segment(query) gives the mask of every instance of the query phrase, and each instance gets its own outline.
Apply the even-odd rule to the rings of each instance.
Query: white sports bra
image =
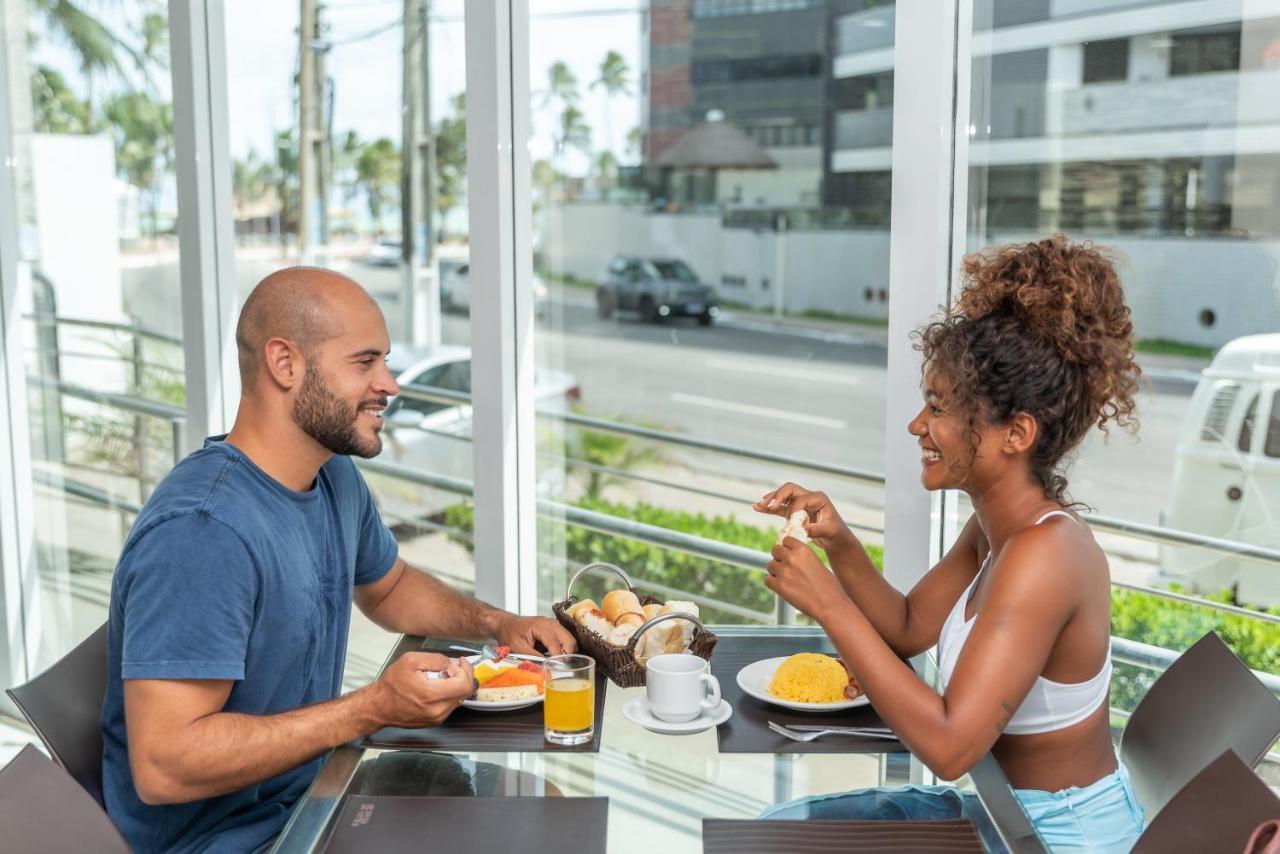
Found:
[[[1105,662],[1100,672],[1086,682],[1069,684],[1056,682],[1039,675],[1024,700],[1002,731],[1007,734],[1020,735],[1050,732],[1066,728],[1087,718],[1106,701],[1112,670],[1109,647]],[[991,559],[990,552],[978,573],[959,599],[942,627],[938,644],[938,662],[941,690],[945,691],[976,617],[966,620],[964,614],[971,594]],[[1072,518],[1068,512],[1057,510],[1045,514],[1035,521],[1037,525],[1053,515],[1063,515]]]

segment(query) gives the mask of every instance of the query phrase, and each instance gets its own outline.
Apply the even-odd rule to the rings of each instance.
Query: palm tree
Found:
[[[591,129],[586,123],[582,113],[576,106],[567,105],[561,113],[556,141],[556,158],[561,157],[566,150],[571,147],[584,151],[589,148],[591,137]]]
[[[559,100],[563,106],[568,106],[577,102],[579,97],[577,78],[564,61],[557,61],[548,68],[548,88],[542,93],[542,106],[546,107],[554,100]]]
[[[357,175],[367,197],[371,216],[376,227],[380,227],[384,205],[393,201],[400,184],[400,157],[399,150],[391,139],[383,137],[364,146],[357,161]]]
[[[31,0],[32,8],[44,19],[48,32],[69,47],[77,59],[88,88],[88,103],[93,103],[92,85],[96,77],[112,73],[125,77],[125,67],[120,58],[121,53],[131,59],[133,67],[145,73],[147,56],[101,21],[72,0]],[[144,39],[148,26],[145,22],[153,15],[149,15],[144,18]]]
[[[611,127],[611,102],[614,97],[627,94],[630,89],[629,73],[630,69],[625,60],[618,52],[610,50],[601,62],[597,79],[590,84],[591,89],[601,88],[604,98],[604,109],[605,129],[604,150],[611,150],[613,142]]]
[[[144,92],[128,92],[115,97],[104,106],[103,114],[112,127],[115,143],[117,166],[126,180],[140,191],[147,194],[150,202],[151,234],[154,240],[158,230],[157,215],[161,177],[167,173],[173,160],[174,133],[172,105],[161,102]]]

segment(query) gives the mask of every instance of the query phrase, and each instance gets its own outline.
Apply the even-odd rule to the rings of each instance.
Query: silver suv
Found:
[[[711,286],[701,283],[692,269],[682,260],[629,256],[619,256],[611,260],[596,291],[597,314],[604,319],[611,318],[616,310],[636,310],[645,322],[658,322],[669,317],[684,316],[696,317],[700,325],[709,326],[719,313],[715,291]]]

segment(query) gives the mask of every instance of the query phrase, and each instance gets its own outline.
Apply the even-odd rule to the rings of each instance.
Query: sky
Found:
[[[577,76],[582,97],[580,108],[593,131],[593,149],[602,149],[605,125],[613,128],[609,146],[624,163],[625,133],[640,122],[639,80],[642,0],[534,0],[530,5],[530,68],[535,107],[533,157],[550,157],[554,112],[539,109],[548,65],[563,60]],[[234,154],[242,158],[252,146],[262,155],[270,148],[274,130],[292,126],[294,109],[291,81],[296,63],[297,2],[285,0],[226,0],[231,145]],[[399,140],[400,120],[402,28],[394,23],[402,16],[403,0],[333,0],[324,11],[334,46],[329,55],[329,73],[335,84],[334,129],[340,133],[352,127],[365,139],[385,136]],[[450,99],[465,89],[465,36],[462,0],[433,0],[430,45],[432,118],[435,122],[448,112]],[[607,110],[601,90],[589,91],[588,84],[598,76],[598,66],[608,50],[620,52],[631,69],[631,94],[614,98]],[[388,26],[385,32],[366,38],[355,38]]]

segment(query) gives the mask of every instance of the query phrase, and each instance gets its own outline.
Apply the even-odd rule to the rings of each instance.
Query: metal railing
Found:
[[[578,526],[762,572],[770,557],[767,553],[570,505],[540,499],[537,511]],[[840,476],[856,482],[884,487],[884,476],[871,471],[735,446],[574,413],[543,409],[538,413],[582,428],[728,455],[736,458],[796,467]],[[1089,513],[1085,516],[1094,528],[1163,544],[1198,547],[1280,567],[1280,550]],[[129,412],[170,420],[173,430],[175,463],[181,457],[185,428],[185,411],[178,407],[123,394],[103,392],[69,383],[31,376],[30,382],[52,387],[70,397],[116,407]],[[380,460],[358,460],[361,468],[417,484],[468,497],[473,493],[470,482]],[[1116,582],[1116,587],[1273,624],[1280,623],[1279,616],[1166,590]],[[407,399],[456,405],[471,403],[471,395],[442,389],[404,386],[399,395]],[[782,605],[777,612],[779,619],[788,615]]]

